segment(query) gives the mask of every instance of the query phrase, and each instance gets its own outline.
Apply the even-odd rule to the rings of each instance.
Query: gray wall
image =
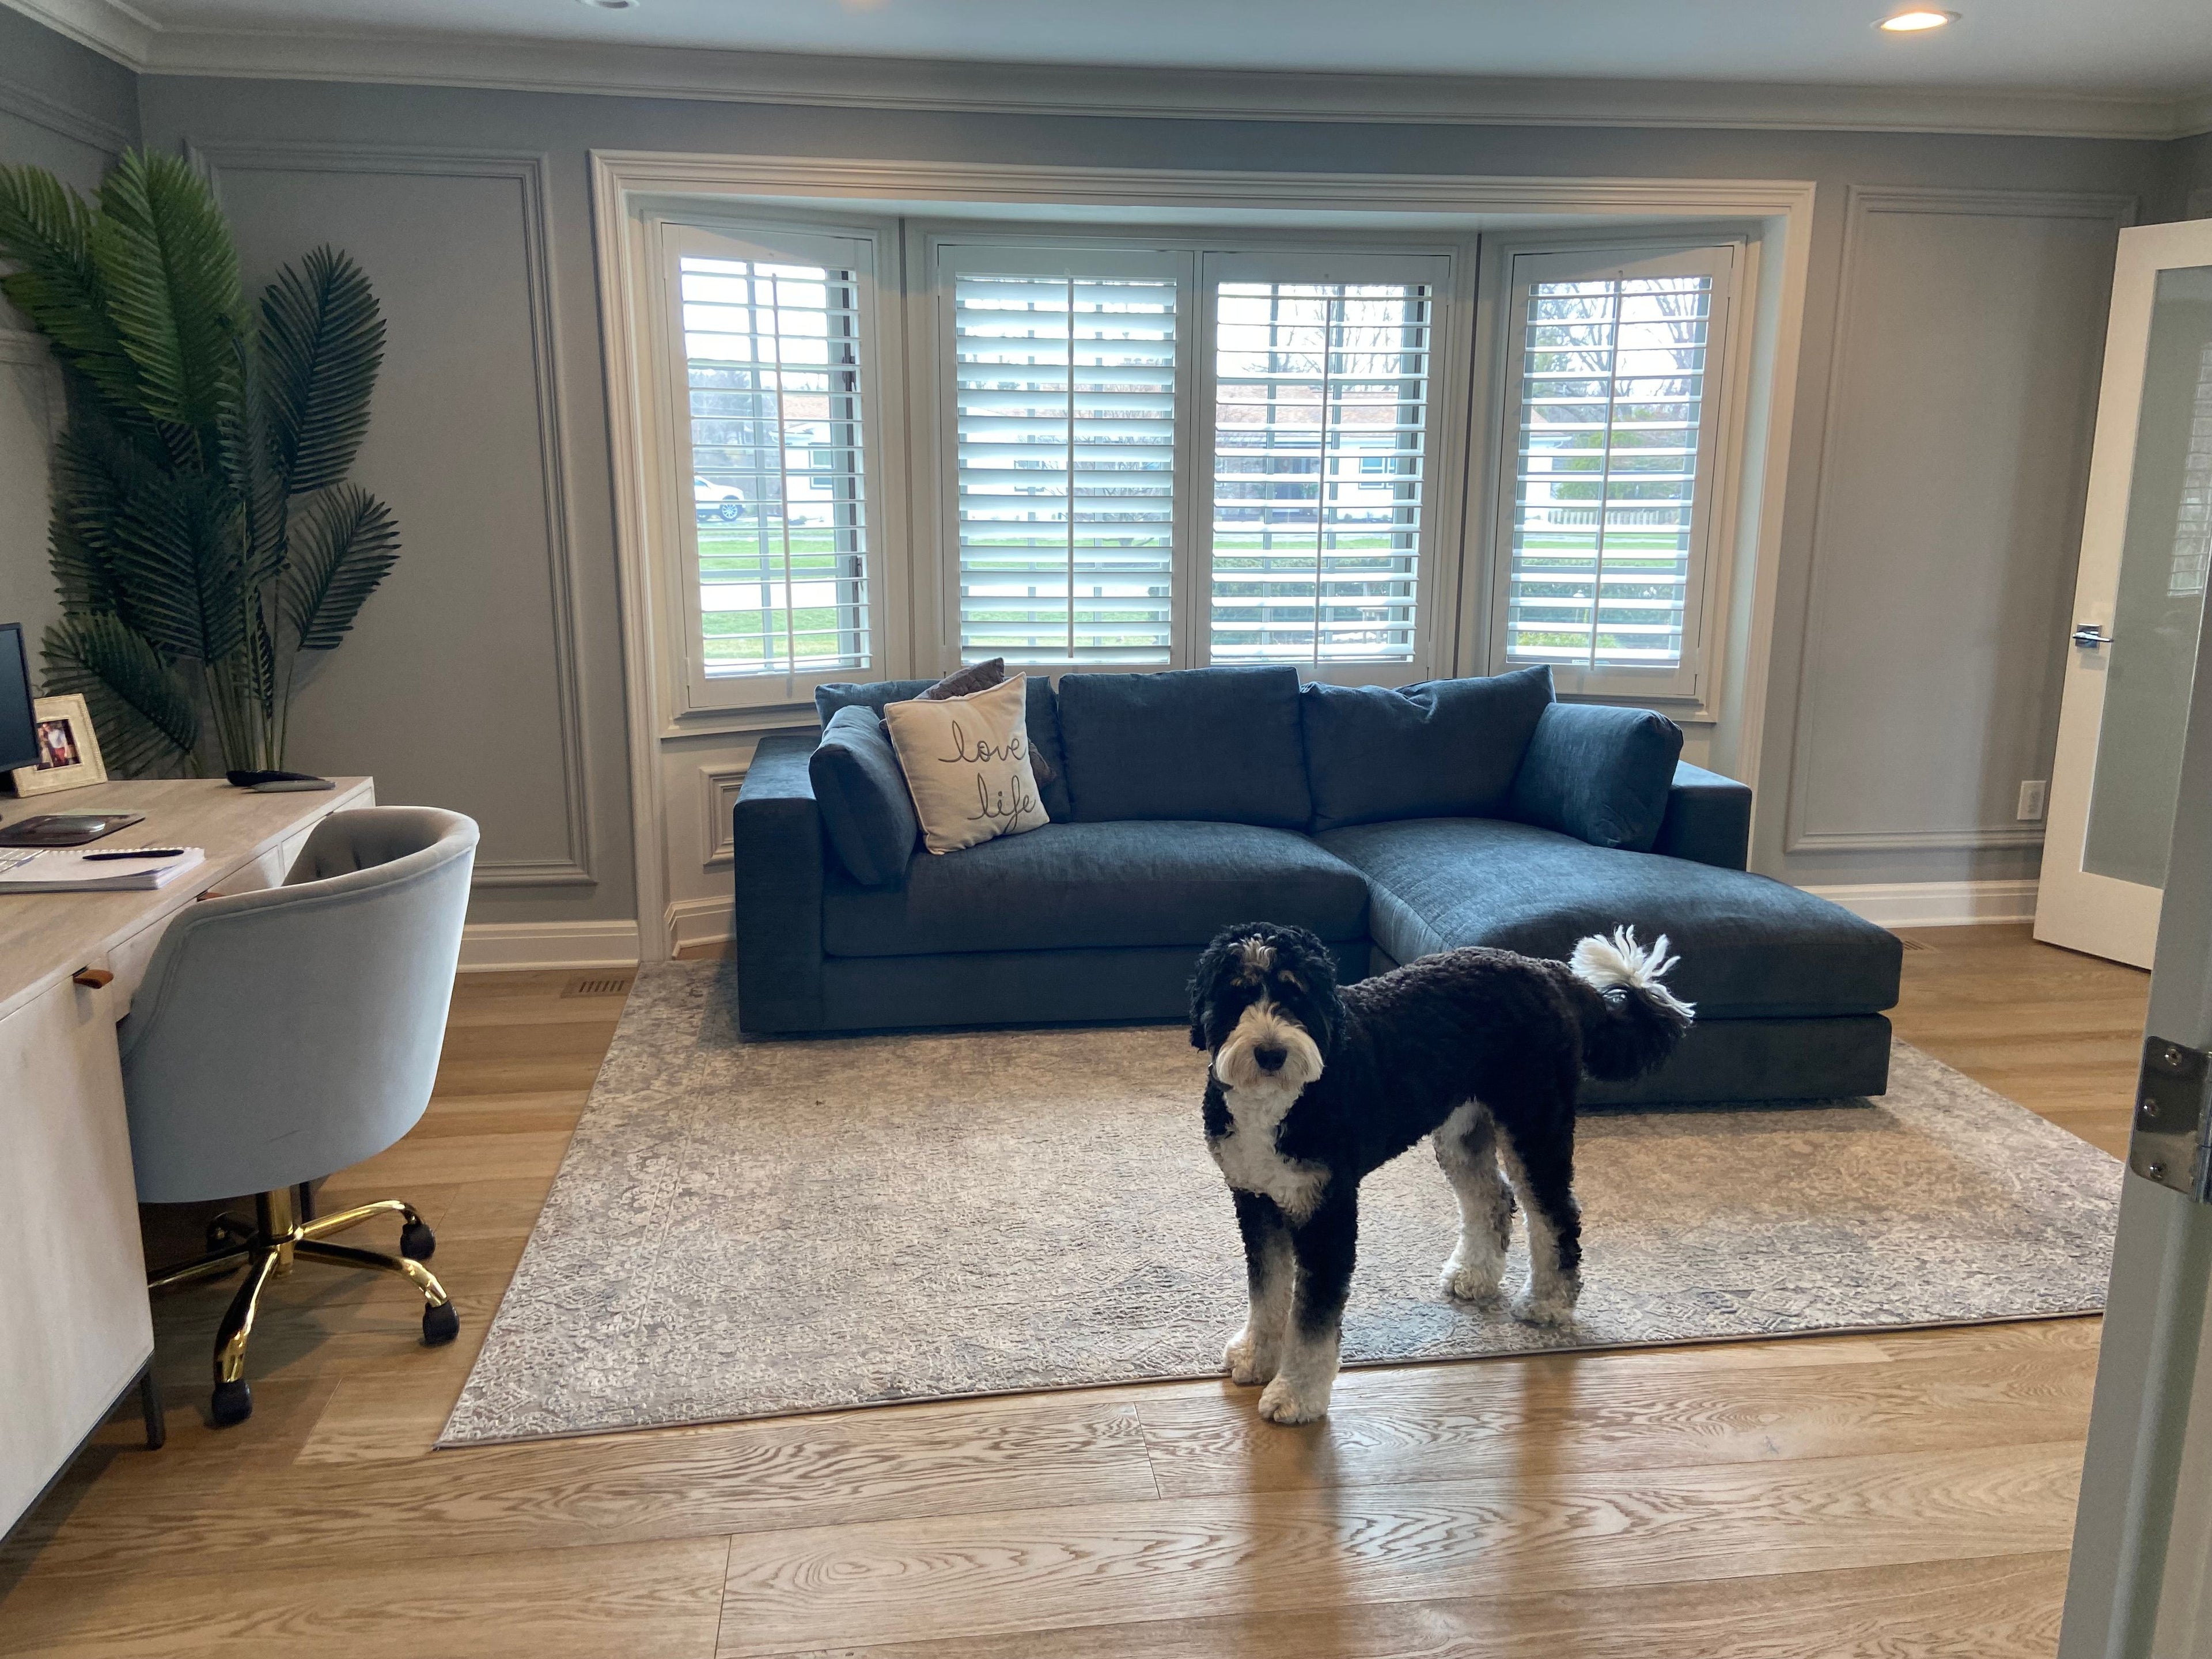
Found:
[[[129,70],[10,10],[0,9],[0,165],[44,167],[80,190],[95,187],[112,157],[137,139],[137,80]],[[0,621],[21,621],[33,642],[58,612],[46,562],[47,443],[59,415],[58,378],[43,346],[26,335],[27,324],[13,307],[0,301]]]
[[[2212,217],[2212,132],[2178,141],[2167,146],[2168,168],[2166,198],[2169,217]]]
[[[1356,172],[1814,179],[1819,189],[1763,760],[1760,867],[1813,884],[2032,875],[2036,848],[2011,820],[2018,780],[2048,775],[2060,628],[2065,618],[2112,231],[2130,198],[2151,218],[2179,211],[2189,144],[1919,136],[1232,123],[874,112],[501,92],[146,77],[137,89],[147,142],[206,150],[257,274],[324,238],[343,242],[371,270],[393,322],[392,356],[361,476],[398,509],[408,554],[352,640],[301,696],[299,763],[374,770],[389,796],[450,801],[483,820],[490,888],[478,895],[478,921],[611,920],[633,914],[619,632],[586,152],[608,149]]]
[[[586,191],[589,148],[1328,171],[1812,179],[1820,184],[1766,734],[1761,866],[1809,884],[2031,875],[2036,855],[2011,823],[2018,780],[2048,775],[2058,627],[2063,620],[2113,227],[2130,197],[2153,211],[2166,195],[2166,158],[2155,143],[1910,136],[1230,123],[872,112],[439,89],[152,79],[141,87],[148,140],[252,150],[257,169],[287,154],[318,158],[307,171],[222,174],[258,258],[313,236],[345,234],[395,306],[406,285],[430,289],[433,306],[508,310],[528,248],[511,213],[454,228],[436,204],[453,186],[423,172],[481,155],[546,157],[548,275],[568,476],[572,636],[595,890],[501,891],[497,915],[518,920],[630,914],[619,647]],[[546,667],[562,642],[544,582],[559,561],[544,522],[523,509],[487,514],[447,480],[406,472],[380,449],[368,476],[398,502],[413,553],[311,707],[309,765],[374,754],[394,792],[469,801],[485,794],[488,852],[539,856],[547,787],[562,757],[542,711]],[[425,345],[381,394],[378,426],[453,473],[459,458],[482,476],[498,426],[527,420],[526,374],[488,375]],[[439,743],[395,756],[380,687],[408,682],[405,707],[447,706]],[[514,606],[470,618],[476,652],[457,661],[444,634],[453,605],[483,603],[483,587],[462,566],[510,573]],[[1969,194],[1964,210],[1893,213],[1855,187]],[[1957,518],[1869,511],[1865,503],[1919,496],[1959,477]],[[1929,728],[1936,705],[1948,741],[1882,763],[1884,744]],[[1785,800],[1801,751],[1820,758],[1804,808]],[[1964,641],[1964,654],[1930,665],[1931,640]],[[1941,373],[1922,348],[1948,339]],[[1837,330],[1847,321],[1855,345],[1839,359]],[[2012,204],[1987,192],[2036,192]],[[351,171],[314,170],[333,155]]]

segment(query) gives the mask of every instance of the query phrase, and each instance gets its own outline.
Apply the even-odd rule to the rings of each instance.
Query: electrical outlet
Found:
[[[2045,817],[2048,781],[2031,780],[2021,782],[2018,799],[2017,818],[2022,822],[2040,822]]]

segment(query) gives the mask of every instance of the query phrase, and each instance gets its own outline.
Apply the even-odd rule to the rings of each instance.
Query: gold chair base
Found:
[[[434,1345],[453,1340],[459,1320],[440,1281],[412,1255],[394,1255],[327,1242],[330,1236],[383,1216],[394,1214],[404,1219],[403,1248],[428,1257],[435,1242],[416,1211],[402,1200],[384,1200],[310,1219],[301,1219],[293,1188],[257,1194],[255,1222],[250,1225],[229,1215],[219,1218],[216,1229],[240,1241],[149,1279],[149,1291],[165,1289],[247,1267],[247,1274],[217,1327],[214,1350],[215,1418],[219,1425],[240,1421],[251,1410],[251,1395],[244,1379],[245,1360],[260,1297],[270,1279],[289,1273],[296,1259],[395,1273],[407,1278],[425,1297],[424,1341]]]

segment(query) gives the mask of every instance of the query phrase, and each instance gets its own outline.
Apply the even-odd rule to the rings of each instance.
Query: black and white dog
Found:
[[[1340,1318],[1355,1260],[1358,1183],[1426,1134],[1460,1203],[1461,1234],[1441,1277],[1449,1295],[1480,1303],[1498,1296],[1516,1196],[1528,1220],[1530,1272],[1515,1316],[1535,1323],[1564,1323],[1579,1295],[1580,1218],[1571,1185],[1576,1101],[1580,1076],[1626,1081],[1662,1064],[1692,1024],[1692,1011],[1660,982],[1673,965],[1664,936],[1646,950],[1627,928],[1581,940],[1567,964],[1480,947],[1447,951],[1340,989],[1328,947],[1304,928],[1253,923],[1224,930],[1200,957],[1192,986],[1191,1042],[1212,1055],[1203,1105],[1206,1144],[1231,1187],[1247,1258],[1250,1311],[1224,1358],[1237,1383],[1265,1383],[1260,1414],[1281,1425],[1310,1421],[1326,1413],[1338,1365]]]

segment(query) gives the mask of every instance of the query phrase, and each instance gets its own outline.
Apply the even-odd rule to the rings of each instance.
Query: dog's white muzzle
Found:
[[[1321,1075],[1324,1066],[1318,1048],[1304,1027],[1270,1001],[1262,1001],[1247,1008],[1213,1056],[1212,1069],[1217,1079],[1230,1089],[1268,1091],[1279,1089],[1293,1097]]]

